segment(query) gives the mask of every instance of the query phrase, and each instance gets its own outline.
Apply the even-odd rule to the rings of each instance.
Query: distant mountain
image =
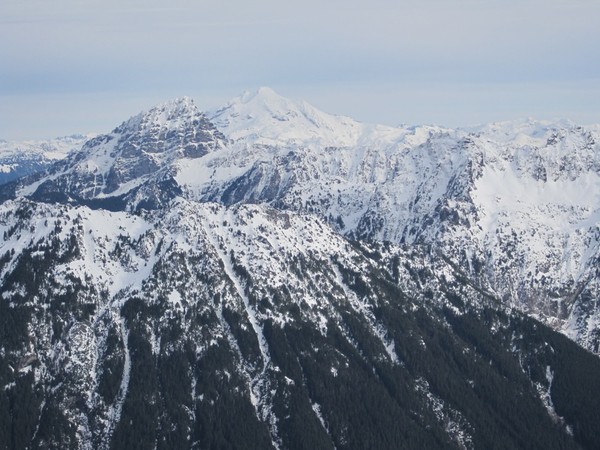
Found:
[[[198,158],[222,146],[223,137],[187,97],[164,104],[129,119],[107,135],[100,135],[86,142],[81,150],[55,165],[46,177],[35,176],[22,182],[19,195],[30,195],[41,200],[56,199],[56,195],[83,200],[121,199],[126,196],[129,203],[141,202],[141,206],[152,207],[146,203],[155,202],[158,207],[164,200],[173,197],[167,192],[162,192],[171,185],[175,194],[179,193],[172,178],[176,172],[174,166],[179,159]]]
[[[77,135],[72,135],[51,140],[39,141],[31,141],[19,142],[0,140],[0,184],[4,184],[15,180],[21,177],[44,171],[48,168],[55,162],[64,158],[71,152],[80,149],[82,145],[91,136]]]
[[[597,308],[600,185],[598,131],[567,123],[517,122],[493,124],[470,130],[369,125],[320,112],[308,104],[284,99],[266,87],[236,98],[222,108],[203,113],[188,98],[173,100],[129,119],[108,134],[95,137],[51,167],[0,187],[0,232],[0,447],[13,448],[523,448],[598,448],[597,415],[600,405]]]

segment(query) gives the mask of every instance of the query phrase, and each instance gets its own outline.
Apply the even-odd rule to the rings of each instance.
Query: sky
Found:
[[[190,95],[201,110],[213,109],[246,91],[268,86],[287,98],[306,101],[326,112],[345,115],[364,122],[398,125],[436,124],[454,127],[531,117],[541,119],[565,118],[584,125],[600,122],[600,0],[308,0],[289,2],[278,0],[51,0],[0,0],[0,139],[16,140],[49,138],[76,133],[108,132],[132,115],[172,98]]]

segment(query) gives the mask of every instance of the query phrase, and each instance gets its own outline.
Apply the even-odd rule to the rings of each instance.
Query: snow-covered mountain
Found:
[[[598,352],[598,256],[600,191],[598,131],[567,123],[517,122],[493,124],[467,130],[436,127],[391,127],[365,124],[321,112],[308,104],[284,99],[266,87],[235,99],[222,108],[203,113],[188,98],[174,100],[133,117],[108,134],[97,136],[45,171],[0,187],[0,336],[0,424],[0,442],[14,448],[297,448],[598,448],[595,413],[600,405],[600,360],[535,319],[561,331],[587,349]]]
[[[29,184],[23,183],[16,193],[39,199],[54,199],[56,195],[84,199],[112,209],[158,208],[179,195],[191,200],[216,202],[228,205],[240,203],[266,203],[275,208],[314,214],[329,222],[338,231],[349,238],[429,245],[504,302],[534,315],[597,353],[599,343],[597,298],[600,208],[600,148],[598,131],[566,122],[549,123],[530,120],[492,124],[468,130],[433,127],[392,127],[362,124],[347,118],[328,115],[305,103],[287,100],[266,87],[233,100],[224,107],[203,115],[188,98],[170,102],[127,121],[110,134],[87,142],[82,152],[57,165],[50,176]]]
[[[455,130],[432,127],[395,128],[365,125],[319,112],[304,104],[295,104],[268,90],[260,90],[257,94],[236,99],[229,106],[209,116],[232,142],[230,153],[207,160],[204,180],[195,189],[199,198],[231,204],[239,202],[267,202],[279,208],[316,213],[350,238],[430,245],[505,302],[537,316],[597,353],[599,343],[597,298],[600,212],[600,149],[598,129],[587,129],[568,122],[549,123],[530,120],[492,124],[469,130]],[[193,185],[184,167],[179,176],[183,184]]]
[[[92,136],[78,135],[72,135],[51,140],[39,141],[28,141],[20,142],[0,140],[0,184],[8,183],[24,176],[43,171],[48,168],[57,161],[65,158],[69,153],[80,149],[84,142]]]
[[[122,200],[126,196],[129,203],[141,202],[141,206],[154,202],[156,207],[172,196],[168,191],[169,186],[176,189],[173,179],[176,170],[174,165],[183,160],[199,158],[223,146],[222,141],[223,137],[197,108],[189,97],[171,101],[129,119],[107,135],[100,135],[86,142],[80,152],[72,154],[53,167],[47,175],[24,181],[17,195],[32,195],[39,199],[51,199],[58,195],[64,198],[70,197],[82,200],[101,200],[107,198]]]
[[[2,248],[0,411],[4,418],[0,441],[14,448],[151,448],[299,448],[485,448],[504,447],[595,448],[594,410],[599,404],[600,361],[566,338],[516,312],[499,309],[492,294],[463,281],[462,274],[449,263],[416,247],[352,243],[314,216],[281,211],[262,205],[227,206],[176,199],[167,208],[137,215],[79,206],[37,203],[22,199],[4,203],[0,209],[0,227],[4,236]]]

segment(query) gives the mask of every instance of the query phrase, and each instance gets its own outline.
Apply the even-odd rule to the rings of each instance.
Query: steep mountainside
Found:
[[[0,187],[0,448],[454,448],[599,448],[598,419],[600,408],[600,359],[536,319],[564,332],[588,349],[598,352],[597,290],[599,164],[598,133],[570,124],[528,122],[488,125],[471,131],[431,127],[396,128],[361,124],[350,119],[327,115],[306,104],[292,102],[263,87],[205,115],[186,98],[160,105],[127,121],[108,134],[97,137],[47,170]]]
[[[0,412],[4,417],[0,440],[13,448],[190,448],[225,447],[260,448],[577,448],[576,442],[590,449],[598,445],[595,414],[599,405],[600,361],[568,340],[523,316],[500,309],[491,295],[464,282],[462,275],[443,261],[415,249],[349,243],[318,219],[258,206],[227,207],[176,200],[166,210],[149,215],[19,201],[4,203],[0,216],[4,237],[2,264]]]

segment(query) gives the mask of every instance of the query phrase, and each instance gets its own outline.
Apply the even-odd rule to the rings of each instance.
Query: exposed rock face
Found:
[[[182,98],[159,106],[128,120],[107,135],[100,135],[86,142],[81,151],[62,161],[53,168],[49,176],[28,185],[24,183],[23,193],[40,200],[52,200],[58,197],[85,200],[98,200],[128,197],[130,207],[136,208],[135,199],[142,201],[136,193],[140,189],[146,192],[141,196],[145,201],[142,206],[146,208],[156,208],[179,193],[172,177],[174,173],[173,164],[180,159],[199,158],[223,146],[223,137],[188,98]],[[156,191],[155,186],[171,187],[170,192],[164,195]]]

